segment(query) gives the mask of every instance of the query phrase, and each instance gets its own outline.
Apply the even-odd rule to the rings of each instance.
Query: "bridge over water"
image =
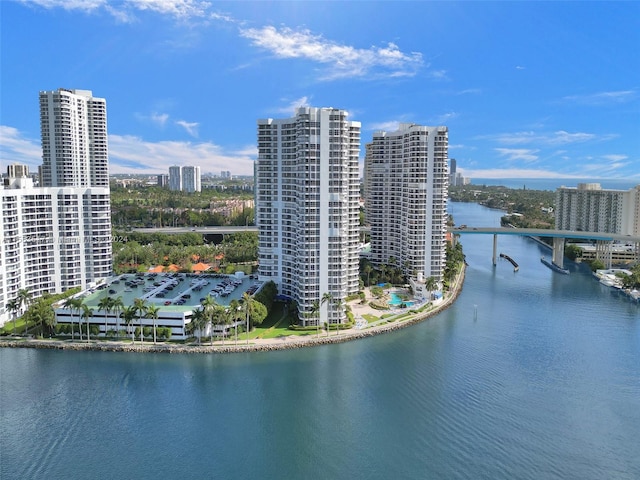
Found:
[[[610,233],[544,229],[501,227],[473,227],[461,226],[448,229],[450,233],[457,235],[471,235],[476,234],[483,235],[493,235],[493,252],[492,261],[496,266],[497,254],[497,235],[514,235],[532,237],[546,237],[553,238],[552,257],[552,263],[563,269],[565,238],[596,241],[597,258],[604,262],[607,268],[611,268],[611,246],[615,241],[635,244],[636,259],[640,256],[640,236],[635,236]]]

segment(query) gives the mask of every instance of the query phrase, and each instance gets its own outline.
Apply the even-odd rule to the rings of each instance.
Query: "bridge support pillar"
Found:
[[[564,252],[565,238],[555,237],[553,239],[553,247],[552,262],[557,266],[564,269]]]
[[[496,266],[497,264],[497,234],[494,234],[493,237],[493,251],[492,260],[493,266]]]
[[[605,266],[605,268],[610,269],[612,265],[612,250],[611,248],[612,242],[601,240],[596,240],[596,259],[602,261]]]

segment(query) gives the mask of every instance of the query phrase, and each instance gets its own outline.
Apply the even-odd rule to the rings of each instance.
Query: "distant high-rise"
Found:
[[[372,142],[366,145],[365,167],[365,210],[367,222],[371,227],[371,261],[378,265],[392,263],[401,268],[406,276],[421,279],[432,277],[437,281],[442,281],[445,262],[446,248],[448,181],[448,131],[446,127],[429,127],[410,124],[401,124],[396,132],[374,132]]]
[[[191,193],[201,191],[201,175],[199,166],[173,166],[169,168],[169,188],[173,191],[183,191]]]
[[[201,192],[201,175],[199,166],[183,166],[182,169],[182,190],[190,193],[197,192]]]
[[[168,186],[169,182],[169,178],[168,174],[161,174],[157,175],[157,186],[164,187]]]
[[[178,166],[170,166],[169,169],[169,189],[172,191],[182,191],[182,167]]]
[[[109,187],[106,99],[93,97],[92,92],[88,90],[70,90],[62,88],[54,91],[42,91],[39,96],[40,104],[41,137],[42,147],[42,187]]]
[[[256,222],[259,233],[259,278],[264,281],[272,280],[277,284],[280,293],[295,300],[301,322],[306,325],[345,322],[344,300],[350,295],[357,292],[359,260],[358,250],[359,230],[359,174],[358,161],[360,142],[360,122],[347,121],[347,111],[331,108],[302,107],[297,109],[293,118],[258,120],[258,158],[255,169],[256,197]]]
[[[230,179],[231,177],[231,172],[227,170],[228,171],[223,171],[225,170],[221,171],[221,178]]]
[[[557,229],[565,230],[599,232],[633,235],[640,235],[640,185],[627,191],[602,189],[600,183],[579,183],[577,187],[561,187],[556,190],[555,220]]]
[[[29,170],[27,165],[19,164],[10,164],[7,168],[7,178],[16,178],[29,177]]]

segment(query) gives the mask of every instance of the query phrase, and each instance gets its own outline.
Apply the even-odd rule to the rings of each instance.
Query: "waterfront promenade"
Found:
[[[428,308],[407,316],[408,309],[399,310],[397,315],[386,316],[374,325],[359,329],[354,327],[336,332],[323,332],[319,335],[292,335],[275,338],[258,338],[240,341],[236,344],[232,339],[226,340],[224,344],[218,340],[210,344],[191,343],[187,344],[136,342],[93,340],[86,342],[63,340],[25,338],[18,339],[12,338],[0,339],[0,347],[15,348],[31,348],[82,351],[86,350],[124,352],[153,353],[232,353],[252,351],[262,351],[285,350],[339,343],[370,337],[401,329],[426,320],[451,306],[460,293],[464,283],[465,267],[463,267],[453,282],[451,288],[443,298],[435,302]],[[388,314],[388,311],[375,310],[367,305],[361,305],[357,299],[348,303],[356,317],[367,314],[379,315]]]

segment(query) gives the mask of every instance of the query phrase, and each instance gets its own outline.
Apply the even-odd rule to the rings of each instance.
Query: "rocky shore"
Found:
[[[416,324],[434,316],[451,306],[462,290],[464,273],[464,266],[455,281],[454,286],[447,297],[438,305],[427,312],[421,312],[409,319],[392,321],[385,324],[363,329],[350,329],[341,331],[339,335],[334,334],[327,336],[291,336],[273,339],[252,339],[249,344],[243,343],[222,345],[218,343],[214,345],[196,344],[181,345],[164,343],[160,344],[142,343],[109,342],[98,340],[82,343],[78,341],[68,341],[40,339],[14,339],[0,340],[0,347],[13,348],[34,348],[60,350],[85,351],[87,350],[117,352],[186,354],[219,353],[261,352],[293,349],[341,343],[391,332]]]

